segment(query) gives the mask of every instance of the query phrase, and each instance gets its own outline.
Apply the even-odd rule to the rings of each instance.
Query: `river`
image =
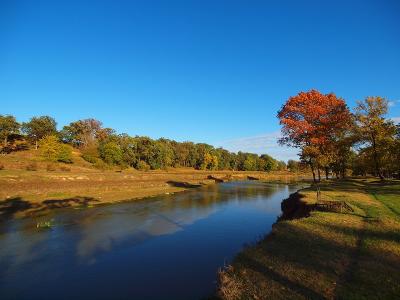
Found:
[[[217,270],[229,262],[246,244],[253,243],[270,231],[272,225],[280,214],[281,201],[297,190],[297,185],[271,184],[253,181],[216,184],[180,193],[84,209],[59,209],[40,217],[8,220],[0,224],[0,299],[199,299],[212,295],[215,289]],[[35,224],[50,220],[55,224],[50,229],[38,229]]]

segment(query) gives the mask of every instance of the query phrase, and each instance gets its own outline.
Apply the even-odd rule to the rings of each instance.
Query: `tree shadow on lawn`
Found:
[[[247,265],[247,267],[260,274],[267,280],[272,280],[280,284],[286,288],[291,290],[307,299],[327,299],[323,296],[312,289],[306,286],[291,280],[285,276],[284,276],[273,270],[258,262],[250,256],[244,254],[241,258],[241,262]]]
[[[365,246],[366,241],[374,240],[378,243],[381,241],[400,242],[400,233],[394,230],[380,232],[369,227],[369,220],[364,220],[367,226],[360,228],[349,228],[341,225],[316,223],[327,235],[299,227],[289,221],[277,225],[277,230],[256,245],[248,248],[237,256],[233,263],[240,268],[238,274],[242,274],[240,270],[244,267],[262,275],[262,278],[255,280],[252,284],[257,285],[262,281],[272,281],[281,285],[283,291],[274,291],[282,294],[289,299],[300,296],[309,299],[345,299],[347,295],[360,296],[366,293],[373,297],[385,296],[390,298],[395,296],[400,287],[393,284],[399,277],[396,271],[400,266],[400,258],[392,252],[381,253]],[[354,239],[350,245],[350,239],[339,240],[343,234]]]
[[[359,179],[349,178],[344,179],[333,180],[327,184],[322,183],[320,186],[322,191],[337,191],[358,192],[363,191],[368,193],[391,194],[400,194],[400,180],[383,180],[367,181],[363,181]]]

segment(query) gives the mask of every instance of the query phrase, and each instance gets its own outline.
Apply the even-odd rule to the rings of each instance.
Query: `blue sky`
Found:
[[[208,143],[235,151],[240,150],[271,154],[281,159],[293,158],[296,151],[277,147],[276,142],[280,128],[275,114],[290,95],[313,88],[326,92],[334,92],[345,99],[352,108],[356,100],[371,95],[380,95],[391,101],[390,117],[400,119],[400,1],[154,1],[11,1],[0,0],[0,114],[13,114],[22,122],[34,115],[50,115],[56,118],[60,127],[77,119],[92,117],[102,120],[105,126],[134,135],[147,135],[154,138],[165,137],[180,141],[189,140]]]

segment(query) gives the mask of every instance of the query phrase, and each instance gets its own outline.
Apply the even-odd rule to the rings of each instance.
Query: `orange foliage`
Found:
[[[323,94],[316,90],[311,90],[307,92],[301,92],[297,95],[289,98],[278,114],[282,127],[283,138],[279,141],[283,144],[287,144],[293,146],[302,148],[308,146],[321,147],[335,140],[338,133],[348,128],[351,122],[351,115],[344,100],[332,93],[328,94]]]

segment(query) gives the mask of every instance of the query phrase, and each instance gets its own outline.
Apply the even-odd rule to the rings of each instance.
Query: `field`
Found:
[[[300,175],[287,172],[275,172],[271,173],[255,172],[223,171],[204,171],[187,168],[146,171],[139,171],[132,169],[118,169],[98,170],[81,158],[78,152],[74,152],[74,163],[69,165],[44,162],[39,158],[34,150],[11,153],[0,157],[0,165],[4,166],[4,170],[0,170],[0,218],[18,215],[22,216],[44,212],[49,209],[74,206],[90,206],[103,203],[115,202],[177,192],[207,184],[212,184],[220,180],[244,180],[250,177],[265,180],[271,180],[288,181],[298,179]]]
[[[344,201],[352,207],[353,211],[334,212],[324,211],[311,211],[307,217],[307,207],[312,208],[316,201],[316,193],[313,187],[305,189],[291,197],[303,208],[292,220],[281,220],[277,222],[268,236],[256,244],[245,249],[234,259],[233,263],[220,273],[219,296],[224,299],[398,299],[400,291],[400,181],[354,180],[326,182],[321,185],[322,199],[333,201]]]

